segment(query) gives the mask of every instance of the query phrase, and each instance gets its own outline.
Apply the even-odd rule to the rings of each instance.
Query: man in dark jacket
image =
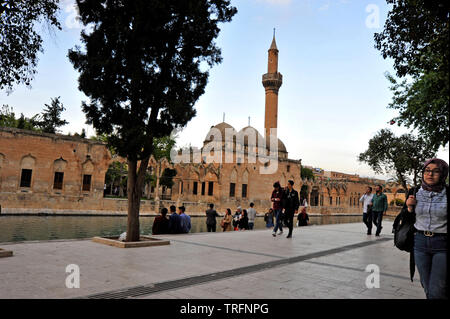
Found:
[[[289,179],[287,187],[283,193],[283,205],[286,222],[287,226],[288,226],[289,230],[288,236],[285,238],[292,238],[293,222],[294,214],[298,212],[298,209],[300,205],[299,196],[297,191],[293,189],[294,181],[290,180]]]
[[[210,232],[216,232],[216,217],[217,217],[221,216],[214,210],[214,204],[210,203],[208,211],[207,209],[206,212],[207,220],[206,218],[207,231]]]
[[[170,210],[171,214],[169,220],[169,233],[173,234],[177,234],[182,232],[181,229],[181,221],[180,216],[177,214],[176,209],[176,208],[173,204],[171,207],[170,205]]]

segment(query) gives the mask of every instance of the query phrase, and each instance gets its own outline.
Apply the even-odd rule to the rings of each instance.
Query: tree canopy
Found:
[[[85,48],[85,52],[78,47],[69,51],[68,56],[75,69],[79,71],[79,89],[87,95],[90,100],[81,104],[88,123],[93,125],[98,134],[107,134],[108,143],[113,146],[119,156],[127,158],[128,164],[128,214],[127,241],[139,239],[139,214],[140,196],[150,156],[154,151],[153,139],[169,135],[174,128],[185,126],[195,114],[194,104],[204,92],[209,74],[207,69],[222,61],[221,52],[214,42],[220,30],[217,24],[230,21],[237,10],[231,6],[229,0],[137,0],[131,1],[107,0],[77,0],[81,21],[86,28],[81,32],[81,40]],[[140,161],[139,169],[136,165]]]
[[[301,178],[304,179],[310,180],[314,180],[314,174],[312,170],[308,168],[304,167],[301,167]]]
[[[16,118],[15,112],[14,112],[13,108],[5,104],[0,111],[0,127],[7,127],[23,129],[37,131],[42,131],[41,126],[40,128],[39,113],[31,117],[32,118],[25,117],[23,113],[21,113],[20,117]]]
[[[44,110],[41,114],[42,119],[39,124],[43,132],[56,134],[59,131],[56,129],[69,123],[61,118],[61,114],[65,109],[61,101],[60,102],[60,97],[56,97],[51,99],[51,105],[45,104]]]
[[[396,137],[393,132],[387,129],[381,129],[369,142],[368,149],[364,152],[359,154],[358,161],[367,163],[376,173],[393,174],[395,178],[402,186],[407,191],[408,176],[412,176],[413,185],[418,185],[421,171],[423,163],[428,159],[433,158],[437,151],[431,147],[426,140],[420,137],[416,137],[411,134],[404,134],[400,137]]]
[[[374,34],[375,48],[381,51],[383,58],[392,58],[394,62],[394,68],[399,79],[390,74],[386,75],[391,84],[393,99],[388,107],[399,111],[399,116],[390,122],[417,129],[420,135],[436,147],[445,146],[449,140],[449,115],[448,111],[450,87],[449,58],[450,45],[449,40],[449,21],[450,13],[448,4],[446,0],[387,0],[387,3],[393,6],[389,13],[382,32]]]
[[[57,19],[58,5],[59,0],[0,0],[0,90],[5,88],[12,89],[13,85],[23,83],[29,86],[35,73],[38,60],[37,53],[43,51],[42,44],[42,37],[35,31],[37,23],[43,22],[58,29],[62,29]]]

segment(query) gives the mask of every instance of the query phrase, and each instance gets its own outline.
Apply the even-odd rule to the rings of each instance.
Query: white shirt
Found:
[[[364,194],[363,195],[359,200],[361,202],[363,202],[363,213],[367,213],[367,206],[372,203],[373,194],[371,193],[370,195]]]

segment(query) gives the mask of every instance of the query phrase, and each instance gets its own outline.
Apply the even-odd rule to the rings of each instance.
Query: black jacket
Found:
[[[286,188],[283,193],[283,198],[282,203],[283,201],[283,207],[287,213],[292,213],[299,208],[300,204],[298,192],[294,189],[293,188],[290,192],[288,188]]]

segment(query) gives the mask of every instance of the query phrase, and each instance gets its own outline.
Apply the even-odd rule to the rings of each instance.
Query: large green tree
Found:
[[[14,84],[24,83],[29,86],[34,75],[38,59],[37,54],[43,51],[42,46],[42,38],[36,31],[37,24],[43,22],[49,26],[62,29],[57,19],[58,6],[59,0],[0,0],[0,90],[6,88],[11,90]]]
[[[374,137],[370,139],[368,149],[364,152],[359,154],[358,161],[367,163],[376,173],[380,174],[384,173],[393,175],[395,180],[399,182],[407,193],[407,186],[410,175],[414,185],[418,184],[423,163],[428,159],[435,156],[436,150],[431,147],[428,142],[421,137],[417,137],[411,134],[404,134],[400,137],[396,137],[393,132],[387,129],[381,129]]]
[[[215,44],[214,40],[219,34],[219,22],[230,22],[237,9],[231,6],[229,0],[135,0],[131,1],[109,0],[77,0],[81,21],[90,31],[83,30],[81,36],[86,51],[77,48],[69,51],[69,59],[80,73],[79,82],[79,89],[89,97],[89,102],[83,102],[82,107],[88,122],[94,126],[98,134],[107,134],[109,143],[113,145],[119,156],[126,157],[128,165],[128,220],[126,241],[139,241],[139,218],[140,198],[150,156],[153,152],[153,139],[169,135],[174,128],[184,126],[195,114],[194,104],[204,92],[208,77],[208,70],[215,64],[221,62],[221,51]]]
[[[434,146],[445,146],[449,140],[449,114],[448,110],[450,89],[449,56],[450,47],[449,36],[449,20],[450,14],[448,0],[387,0],[388,4],[392,5],[382,32],[374,35],[376,48],[381,51],[383,58],[392,58],[397,77],[390,74],[386,75],[391,84],[393,99],[388,107],[400,111],[398,116],[390,122],[417,129],[420,135],[426,139]]]

